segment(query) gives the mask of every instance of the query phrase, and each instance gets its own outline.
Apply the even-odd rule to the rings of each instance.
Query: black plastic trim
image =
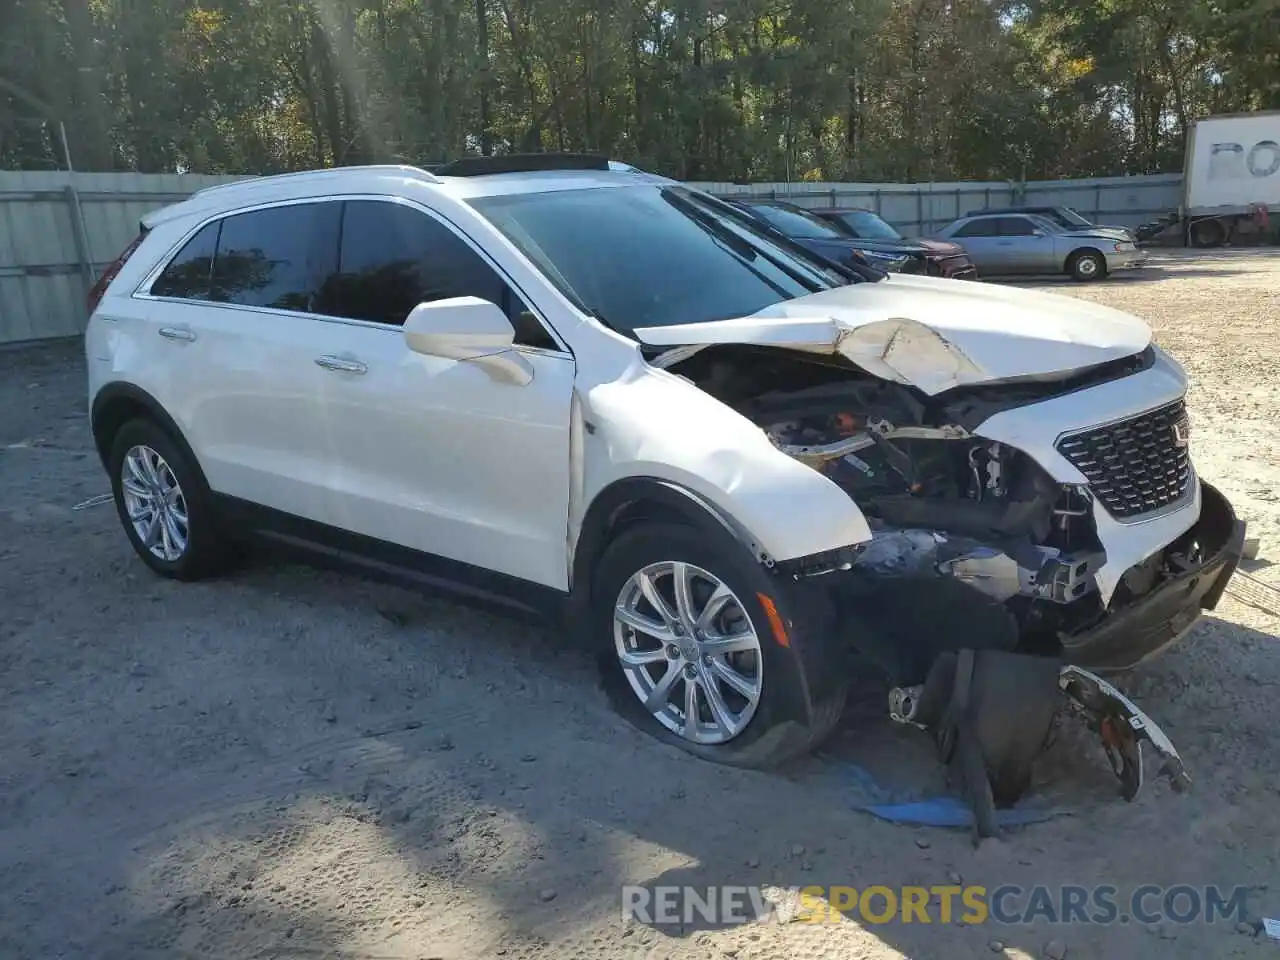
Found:
[[[581,153],[537,153],[533,154],[511,154],[488,157],[466,157],[426,169],[434,175],[463,177],[522,172],[537,172],[557,170],[610,170],[608,158],[600,155]]]
[[[1229,502],[1216,488],[1202,482],[1202,505],[1200,519],[1184,537],[1218,543],[1217,549],[1198,567],[1172,578],[1132,605],[1113,612],[1094,628],[1061,638],[1066,661],[1096,672],[1115,672],[1129,669],[1159,653],[1195,622],[1201,611],[1214,609],[1241,559],[1246,525],[1237,518]]]
[[[497,608],[531,619],[556,621],[565,615],[567,595],[564,591],[473,565],[373,538],[230,496],[213,493],[213,506],[220,520],[242,537],[257,540],[304,558],[320,566],[354,572],[383,582],[445,594],[489,608]]]

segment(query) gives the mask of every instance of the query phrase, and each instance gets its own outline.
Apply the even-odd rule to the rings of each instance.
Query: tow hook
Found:
[[[1059,685],[1075,711],[1083,715],[1090,727],[1099,734],[1113,771],[1120,781],[1122,796],[1128,801],[1133,800],[1143,786],[1142,743],[1149,743],[1160,759],[1159,775],[1166,778],[1175,792],[1182,792],[1191,785],[1191,780],[1175,747],[1163,730],[1127,697],[1109,682],[1082,668],[1072,665],[1061,667]]]
[[[1178,753],[1160,727],[1113,685],[1076,665],[1061,666],[1045,658],[987,650],[963,650],[938,656],[924,684],[892,688],[889,694],[889,714],[892,720],[925,729],[934,739],[940,761],[950,766],[974,812],[975,839],[998,835],[996,808],[1012,806],[1030,784],[1032,760],[1045,748],[1060,703],[1054,689],[1066,695],[1067,704],[1099,735],[1125,800],[1133,800],[1143,785],[1142,743],[1149,743],[1161,758],[1160,772],[1179,793],[1191,783]]]

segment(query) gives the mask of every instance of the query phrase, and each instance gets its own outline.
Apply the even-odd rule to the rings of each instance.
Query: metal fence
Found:
[[[760,183],[748,185],[714,182],[695,184],[706,191],[723,196],[749,196],[785,199],[807,208],[856,207],[871,209],[908,235],[928,235],[971,210],[987,208],[1004,208],[1017,205],[1069,205],[1095,222],[1133,227],[1179,208],[1182,195],[1182,174],[1028,182],[967,182],[912,184],[843,183]]]
[[[231,176],[71,173],[64,171],[0,172],[0,343],[76,335],[84,330],[86,292],[102,270],[136,235],[140,218],[152,209],[184,199],[197,189],[238,179]],[[857,206],[873,209],[908,234],[928,234],[970,209],[1028,203],[1069,205],[1098,221],[1132,226],[1179,207],[1182,176],[1166,175],[1072,181],[906,184],[825,183],[696,184],[716,194],[748,194],[790,199],[806,207]]]
[[[77,335],[86,321],[85,296],[91,284],[138,232],[139,221],[148,211],[184,199],[198,189],[237,178],[193,175],[94,174],[59,171],[0,172],[0,343]]]

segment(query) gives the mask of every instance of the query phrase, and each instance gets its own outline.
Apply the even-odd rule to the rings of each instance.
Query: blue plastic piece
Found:
[[[832,762],[841,777],[850,781],[868,799],[854,802],[854,807],[886,821],[902,824],[946,828],[972,828],[974,821],[971,807],[964,801],[952,795],[913,800],[901,799],[877,782],[871,773],[862,767],[845,760],[827,755],[823,758]],[[1070,814],[1071,810],[1026,805],[1009,809],[996,810],[997,821],[1000,827],[1014,827],[1047,821],[1056,817]]]
[[[973,824],[973,813],[968,804],[954,797],[944,796],[924,800],[900,803],[862,805],[860,808],[879,818],[895,823],[948,828],[970,828]],[[1028,808],[997,809],[996,813],[997,823],[1002,827],[1013,827],[1042,822],[1068,813],[1068,810]]]

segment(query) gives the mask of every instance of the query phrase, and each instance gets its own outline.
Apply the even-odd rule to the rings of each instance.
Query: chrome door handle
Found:
[[[322,356],[315,359],[315,363],[325,369],[341,372],[360,374],[367,372],[367,366],[360,361],[331,356]]]
[[[158,331],[159,335],[168,339],[174,340],[191,342],[196,340],[196,334],[187,328],[161,327]]]

